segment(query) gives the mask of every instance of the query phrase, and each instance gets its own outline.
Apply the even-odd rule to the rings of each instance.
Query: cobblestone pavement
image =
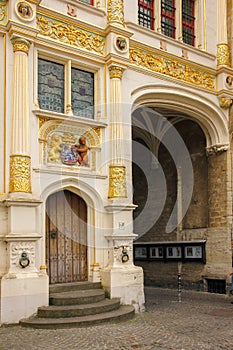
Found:
[[[134,319],[120,323],[110,323],[83,328],[76,328],[52,330],[44,330],[25,328],[18,326],[4,326],[0,328],[0,349],[3,350],[69,350],[130,350],[134,349],[147,350],[233,350],[233,305],[229,296],[189,291],[182,291],[182,302],[178,302],[177,290],[164,289],[149,287],[145,287],[146,303],[146,312],[137,314]]]

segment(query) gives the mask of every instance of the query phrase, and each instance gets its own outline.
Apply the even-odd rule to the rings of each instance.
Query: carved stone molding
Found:
[[[31,161],[30,156],[24,155],[11,155],[10,158],[10,175],[9,192],[20,192],[31,193]]]
[[[102,55],[104,54],[105,44],[105,38],[101,36],[79,28],[79,27],[69,23],[63,22],[49,18],[44,16],[38,15],[37,20],[37,29],[39,30],[39,34],[45,36],[49,37],[49,38],[60,42],[66,44],[86,50],[92,52]]]
[[[194,64],[186,63],[178,59],[171,57],[162,55],[156,52],[152,53],[151,51],[137,48],[131,46],[130,51],[130,63],[144,69],[170,77],[176,79],[192,84],[196,86],[210,90],[216,90],[216,79],[215,75],[208,72],[200,68],[195,66]]]
[[[109,185],[108,198],[123,198],[127,197],[126,182],[126,171],[125,166],[116,165],[113,165],[109,167]]]
[[[27,255],[30,261],[30,267],[35,267],[35,243],[33,242],[12,242],[10,245],[10,267],[20,267],[19,262],[20,256],[21,258],[21,254],[25,252]]]
[[[207,156],[215,155],[220,154],[224,152],[228,151],[229,147],[229,144],[224,144],[220,145],[214,145],[207,148],[206,147],[206,152]]]

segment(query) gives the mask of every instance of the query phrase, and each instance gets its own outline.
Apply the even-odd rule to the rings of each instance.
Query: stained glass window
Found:
[[[141,1],[143,0],[138,0],[138,20],[139,24],[145,27],[152,29],[154,29],[154,13],[153,4],[154,0],[147,0]]]
[[[73,114],[79,116],[90,118],[94,118],[94,74],[89,72],[84,71],[76,68],[72,68],[71,73],[72,86],[71,90],[72,106]]]
[[[80,1],[88,4],[93,5],[94,0],[82,0]]]
[[[194,14],[195,7],[194,4],[195,0],[182,0],[182,28],[183,42],[188,44],[194,46],[195,43],[194,26],[195,19]]]
[[[49,110],[62,113],[64,112],[64,65],[38,58],[38,95],[39,105],[41,109]]]
[[[176,31],[175,22],[175,1],[173,0],[161,0],[161,29],[163,34],[172,38],[175,38],[175,29]]]

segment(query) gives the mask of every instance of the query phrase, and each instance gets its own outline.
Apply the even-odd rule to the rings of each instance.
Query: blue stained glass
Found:
[[[72,108],[74,115],[80,116],[88,118],[94,118],[94,74],[92,73],[80,70],[81,69],[72,68],[71,72],[72,90],[71,97],[72,95]]]
[[[40,108],[57,112],[62,113],[64,112],[64,65],[38,58],[38,96],[39,104]]]

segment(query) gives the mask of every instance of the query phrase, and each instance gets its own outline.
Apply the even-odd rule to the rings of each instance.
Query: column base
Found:
[[[94,263],[96,264],[92,264],[91,267],[91,280],[93,283],[100,282],[100,267],[98,263]]]
[[[18,323],[20,319],[28,317],[37,312],[37,308],[40,306],[47,306],[49,299],[49,282],[48,277],[45,273],[37,272],[39,273],[34,272],[34,273],[23,274],[19,274],[15,275],[10,274],[3,276],[0,281],[1,295],[1,317],[0,324],[9,324]]]
[[[121,304],[126,305],[133,305],[136,312],[141,312],[145,311],[145,302],[143,282],[143,271],[141,267],[134,266],[134,265],[124,267],[107,267],[101,270],[101,279],[102,285],[105,290],[111,299],[114,298],[120,298]]]

